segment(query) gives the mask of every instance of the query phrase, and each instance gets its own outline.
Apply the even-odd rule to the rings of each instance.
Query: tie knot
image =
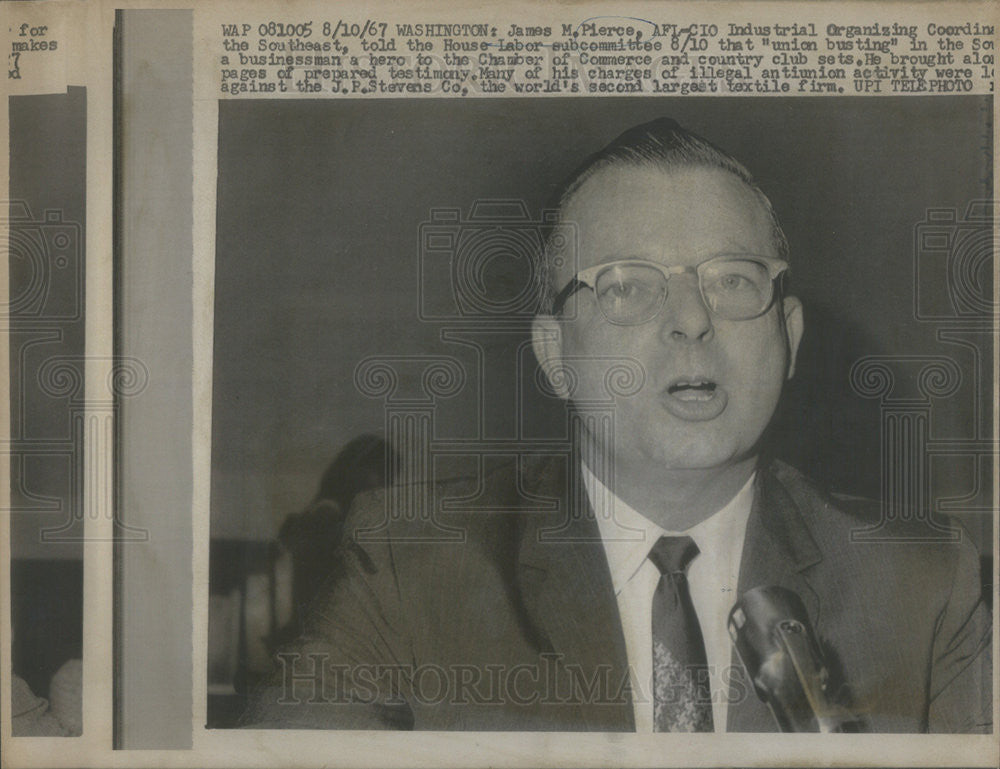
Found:
[[[688,536],[661,536],[651,549],[648,557],[664,576],[669,574],[684,573],[692,560],[699,554],[699,550],[693,539]]]

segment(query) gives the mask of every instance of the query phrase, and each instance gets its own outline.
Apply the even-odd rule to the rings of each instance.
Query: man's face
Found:
[[[790,375],[802,328],[801,307],[794,297],[775,303],[762,316],[742,321],[725,320],[711,313],[701,297],[696,274],[687,272],[670,277],[666,301],[656,318],[635,326],[609,324],[598,306],[594,291],[584,288],[570,299],[561,319],[541,318],[536,321],[536,351],[545,369],[564,362],[578,377],[575,391],[562,394],[578,401],[608,399],[606,373],[616,363],[608,358],[632,358],[642,366],[646,380],[637,394],[613,397],[617,459],[657,464],[667,469],[705,469],[725,466],[749,456],[773,414],[785,379]],[[575,272],[594,265],[624,259],[639,259],[671,266],[694,266],[717,255],[737,253],[776,257],[770,219],[758,196],[734,175],[712,168],[682,168],[668,171],[646,167],[613,166],[590,177],[569,202],[562,218],[576,226],[577,261],[570,260],[557,271],[555,284],[558,291],[572,279]]]

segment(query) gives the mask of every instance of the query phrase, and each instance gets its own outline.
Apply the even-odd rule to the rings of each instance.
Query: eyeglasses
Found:
[[[673,276],[691,272],[696,274],[704,304],[716,315],[727,320],[747,320],[760,316],[770,308],[775,296],[775,282],[788,268],[787,262],[771,257],[738,254],[717,256],[693,266],[668,266],[644,260],[623,260],[597,265],[579,272],[559,293],[554,300],[552,315],[560,315],[569,297],[585,287],[593,289],[600,310],[610,323],[618,325],[637,325],[647,322],[659,314],[667,297],[669,281]]]

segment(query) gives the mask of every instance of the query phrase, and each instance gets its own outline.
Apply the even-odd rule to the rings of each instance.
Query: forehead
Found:
[[[721,169],[698,167],[662,168],[618,165],[599,170],[577,190],[565,207],[562,218],[577,228],[578,270],[603,262],[629,258],[643,259],[668,264],[696,264],[719,253],[752,253],[776,256],[772,236],[772,222],[759,196],[739,178]],[[573,273],[573,266],[566,265],[565,272]]]

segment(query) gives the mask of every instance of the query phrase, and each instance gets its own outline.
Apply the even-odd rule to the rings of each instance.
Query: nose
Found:
[[[696,277],[691,275],[675,275],[670,280],[666,299],[661,314],[661,335],[665,341],[684,342],[709,341],[714,334],[714,328],[709,310],[703,301]]]

